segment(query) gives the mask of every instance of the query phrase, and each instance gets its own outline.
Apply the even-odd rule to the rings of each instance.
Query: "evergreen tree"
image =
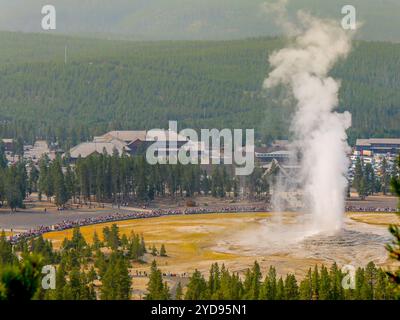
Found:
[[[185,296],[185,300],[205,300],[209,298],[209,294],[208,287],[206,281],[200,272],[196,269],[190,278],[187,286],[187,290]]]
[[[284,300],[285,298],[285,292],[284,283],[282,277],[280,277],[278,281],[277,286],[276,300]]]
[[[53,249],[52,242],[48,240],[45,240],[42,235],[41,235],[36,238],[33,238],[30,243],[30,252],[40,255],[43,259],[43,263],[48,264],[53,264],[58,262],[57,255],[54,251]]]
[[[139,162],[137,165],[137,196],[139,200],[147,200],[148,195],[147,180],[146,163],[144,159],[140,158]]]
[[[251,270],[248,269],[246,272],[245,277],[244,283],[245,299],[252,300],[256,300],[259,298],[260,290],[260,281],[262,274],[261,276],[260,267],[256,260]]]
[[[369,300],[373,300],[374,298],[374,290],[376,283],[376,277],[377,271],[374,263],[373,262],[369,262],[366,267],[364,275],[365,287],[364,291],[365,290],[364,294],[366,299]]]
[[[113,252],[108,262],[106,270],[104,274],[101,279],[102,280],[101,295],[102,300],[130,300],[131,285],[131,281],[127,264],[124,260],[123,255]]]
[[[341,300],[344,298],[343,293],[342,281],[343,275],[342,273],[338,268],[337,264],[334,262],[330,269],[330,274],[329,274],[331,290],[331,299],[334,300]]]
[[[366,199],[365,198],[368,194],[368,187],[367,183],[368,183],[365,177],[363,176],[361,179],[358,190],[357,190],[359,195],[362,200]]]
[[[320,277],[319,292],[319,300],[330,300],[331,298],[331,281],[328,270],[325,266],[322,266],[321,269]]]
[[[56,279],[56,291],[55,298],[58,300],[63,300],[64,298],[64,290],[66,283],[65,275],[66,273],[65,267],[63,263],[60,263],[58,267],[57,266]]]
[[[49,159],[47,155],[45,155],[40,159],[39,164],[39,178],[38,182],[39,186],[39,194],[41,197],[41,194],[45,194],[48,200],[52,200],[50,199],[54,194],[54,190],[53,181],[49,167]]]
[[[300,299],[303,300],[312,300],[313,298],[313,294],[312,277],[313,279],[311,268],[310,268],[305,278],[301,281],[299,290],[300,294]]]
[[[8,162],[6,156],[4,143],[0,139],[0,169],[2,169],[6,168]]]
[[[361,186],[361,182],[364,176],[363,169],[363,165],[360,158],[358,157],[356,161],[355,168],[355,170],[353,182],[353,187],[359,192]]]
[[[384,195],[385,195],[388,193],[390,185],[390,176],[388,170],[388,166],[387,161],[385,156],[382,161],[381,170],[381,188]]]
[[[119,234],[119,229],[117,225],[118,224],[112,224],[110,231],[109,242],[108,244],[111,249],[113,250],[117,250],[121,243],[120,237]]]
[[[57,161],[54,161],[51,167],[50,178],[51,179],[53,180],[52,184],[54,189],[55,200],[55,204],[60,207],[64,206],[69,199],[69,194],[68,194],[66,185],[64,175],[62,171],[60,160],[55,160]]]
[[[160,256],[162,257],[166,257],[167,255],[167,254],[164,244],[162,244],[160,250]]]
[[[239,299],[241,296],[241,292],[238,292],[237,283],[235,283],[235,276],[233,275],[231,276],[229,272],[225,267],[223,263],[220,272],[219,288],[218,292],[214,293],[214,297],[215,297],[221,300],[234,299]],[[210,279],[209,282],[210,284]]]
[[[392,295],[392,284],[388,281],[390,281],[387,275],[382,269],[378,269],[377,271],[376,278],[376,283],[374,289],[374,299],[379,300],[384,300],[395,299]]]
[[[290,274],[289,273],[286,277],[284,285],[285,291],[285,299],[288,300],[295,300],[299,299],[299,291],[296,278],[294,275]]]
[[[265,278],[261,291],[261,299],[271,300],[275,300],[277,296],[277,288],[276,271],[274,267],[270,266],[267,276]]]
[[[64,286],[64,298],[68,300],[94,300],[95,296],[94,292],[90,286],[88,282],[87,278],[84,272],[80,272],[79,268],[75,267],[71,269],[69,275],[69,279],[68,283]]]
[[[87,243],[83,235],[80,230],[80,227],[78,226],[73,229],[73,234],[71,239],[69,243],[67,248],[72,248],[79,252],[81,252],[87,247]]]
[[[368,295],[367,289],[368,291],[368,289],[365,284],[364,271],[364,269],[360,268],[359,267],[356,271],[355,278],[355,291],[354,293],[355,299],[360,300],[365,299]]]
[[[167,289],[167,286],[163,282],[161,271],[157,268],[157,265],[155,260],[152,261],[149,277],[149,281],[147,287],[147,288],[146,300],[167,300],[170,298],[169,293]]]
[[[65,187],[66,191],[65,191],[68,196],[68,198],[71,198],[72,197],[75,203],[75,199],[77,187],[77,183],[76,179],[75,174],[70,165],[67,165],[66,169],[65,180]]]
[[[183,290],[181,284],[181,282],[178,282],[176,289],[175,296],[175,300],[182,300],[183,296]]]
[[[30,169],[28,185],[28,193],[30,193],[38,191],[38,186],[39,172],[36,166],[32,163],[31,162],[29,167]]]
[[[15,265],[2,265],[0,272],[0,300],[16,301],[20,302],[29,300],[33,298],[39,287],[42,276],[41,272],[42,266],[42,262],[40,257],[35,255],[29,255],[24,257],[22,261]]]
[[[127,236],[125,235],[127,234],[123,234],[121,238],[121,241],[120,242],[123,249],[126,249],[128,247],[129,241]]]
[[[0,234],[0,266],[8,265],[12,265],[13,264],[17,261],[17,257],[14,255],[11,243],[7,240],[4,230]]]
[[[145,244],[143,238],[140,238],[139,235],[135,234],[132,232],[129,239],[128,240],[128,254],[131,259],[138,260],[144,255],[145,251]]]
[[[215,264],[212,264],[210,269],[209,276],[208,285],[208,289],[209,293],[212,298],[217,298],[217,294],[220,288],[220,272],[219,267],[217,263],[213,263]]]
[[[319,299],[320,283],[320,278],[318,269],[317,265],[316,265],[312,274],[312,283],[311,281],[312,289],[312,298],[313,300],[317,300]]]
[[[25,169],[21,167],[21,164],[17,164],[12,166],[5,171],[4,187],[5,193],[5,198],[9,207],[14,211],[18,208],[23,208],[23,201],[25,197],[26,193],[26,180],[25,173],[26,175]]]
[[[375,175],[374,170],[371,163],[367,163],[365,167],[365,175],[366,191],[366,195],[370,195],[375,193],[376,186]]]
[[[123,258],[119,258],[116,264],[115,271],[117,274],[117,286],[118,294],[117,298],[120,300],[128,300],[130,299],[131,291],[131,279],[129,274],[128,263]]]
[[[102,244],[100,240],[96,231],[94,231],[92,243],[92,248],[95,250],[99,250],[102,246]]]
[[[153,243],[151,250],[152,257],[153,256],[157,256],[158,252],[154,244]]]
[[[387,249],[389,253],[391,258],[395,260],[400,261],[400,228],[396,225],[391,225],[389,229],[390,233],[392,234],[394,238],[391,244],[387,245]],[[396,285],[396,294],[399,299],[400,297],[400,266],[397,271],[388,273],[391,279]],[[391,181],[391,185],[393,193],[397,195],[400,198],[400,177],[394,176]],[[400,154],[397,161],[398,171],[400,171]],[[400,208],[400,200],[399,201],[399,210]]]

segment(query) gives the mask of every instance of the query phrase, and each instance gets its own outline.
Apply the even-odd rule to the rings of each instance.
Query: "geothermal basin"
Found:
[[[309,215],[296,213],[272,213],[270,217],[260,218],[255,218],[250,225],[239,232],[218,241],[217,245],[213,248],[216,252],[220,252],[260,257],[260,256],[269,257],[275,256],[284,257],[288,260],[303,260],[316,261],[329,265],[335,261],[340,265],[365,266],[370,260],[379,265],[391,264],[385,246],[393,239],[388,231],[388,220],[391,215],[383,214],[351,214],[345,217],[343,227],[339,230],[332,232],[319,232],[310,228]],[[363,222],[363,217],[370,217],[375,215],[375,221]]]
[[[259,213],[225,213],[169,216],[147,219],[138,219],[117,222],[121,234],[129,235],[133,231],[143,235],[148,246],[165,244],[169,257],[157,258],[159,267],[165,272],[192,272],[195,268],[207,275],[210,267],[213,262],[223,263],[232,271],[242,273],[257,260],[264,273],[271,265],[275,266],[279,274],[293,273],[301,277],[316,264],[324,264],[329,266],[335,261],[341,266],[348,264],[364,267],[370,260],[381,266],[391,266],[395,263],[388,258],[384,245],[392,240],[387,225],[399,222],[397,214],[381,213],[346,213],[342,230],[333,234],[323,233],[315,234],[305,227],[309,216],[293,212],[281,213],[261,212]],[[46,233],[45,238],[52,240],[55,248],[60,246],[64,237],[72,238],[72,230]],[[88,243],[92,241],[94,230],[101,236],[103,227],[113,223],[104,223],[80,228]],[[133,266],[133,270],[148,270],[148,265],[138,264]],[[149,261],[155,258],[149,255]]]

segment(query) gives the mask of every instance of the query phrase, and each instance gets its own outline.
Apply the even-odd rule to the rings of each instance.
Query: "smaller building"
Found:
[[[258,160],[262,163],[270,163],[274,160],[278,161],[280,163],[285,163],[289,162],[293,155],[293,152],[285,150],[280,150],[278,151],[261,153],[259,152],[255,152],[255,158]]]
[[[357,139],[355,149],[357,151],[362,155],[372,156],[374,154],[396,154],[400,153],[400,138],[373,138],[369,139]]]
[[[2,142],[4,146],[5,150],[5,152],[14,152],[14,140],[12,139],[2,139]]]
[[[49,160],[54,160],[56,156],[56,153],[51,151],[47,142],[47,141],[43,140],[39,140],[35,142],[33,146],[29,145],[24,146],[24,159],[27,160],[33,161],[35,163],[39,161],[42,156],[46,155],[51,159]]]

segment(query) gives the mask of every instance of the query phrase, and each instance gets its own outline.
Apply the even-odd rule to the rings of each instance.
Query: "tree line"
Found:
[[[288,274],[284,277],[278,276],[275,268],[271,266],[266,275],[262,275],[258,262],[254,262],[253,267],[246,270],[243,280],[237,273],[231,273],[224,265],[220,266],[216,263],[212,265],[207,280],[197,269],[192,275],[186,288],[175,297],[176,299],[197,300],[313,300],[385,300],[396,299],[396,286],[390,281],[388,276],[381,268],[377,268],[372,261],[364,268],[358,268],[354,274],[355,280],[355,288],[344,289],[342,282],[347,273],[342,272],[335,262],[329,269],[325,266],[310,268],[304,278],[300,281],[292,274]]]
[[[32,163],[18,162],[10,166],[6,166],[6,161],[0,163],[0,182],[0,201],[13,209],[22,208],[25,197],[32,192],[37,192],[40,200],[45,197],[50,201],[54,200],[57,206],[62,207],[66,205],[68,201],[75,203],[87,203],[91,201],[102,202],[111,202],[117,204],[135,201],[144,202],[152,201],[157,197],[184,197],[188,198],[197,195],[210,195],[217,198],[223,198],[227,197],[236,198],[243,194],[248,197],[269,200],[269,176],[264,175],[261,168],[256,168],[250,176],[243,178],[238,178],[232,174],[232,167],[224,165],[215,165],[210,173],[202,169],[200,165],[149,165],[143,156],[132,157],[125,154],[120,155],[115,151],[111,156],[105,152],[101,154],[95,154],[85,158],[79,158],[73,164],[68,157],[56,159],[52,161],[45,155],[40,160],[37,166]]]
[[[380,176],[377,176],[373,167],[371,163],[365,163],[359,158],[357,158],[354,173],[354,177],[352,182],[352,186],[356,189],[360,197],[363,198],[376,193],[381,192],[385,195],[390,192],[391,180],[395,180],[399,174],[399,167],[397,161],[394,162],[392,167],[390,168],[386,159],[387,158],[383,158],[382,163],[380,169]]]

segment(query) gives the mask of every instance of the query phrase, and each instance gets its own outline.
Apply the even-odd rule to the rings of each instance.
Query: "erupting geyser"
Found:
[[[339,113],[334,111],[338,104],[338,91],[341,84],[327,74],[338,60],[347,56],[351,48],[351,38],[340,26],[338,22],[319,19],[304,13],[299,13],[298,17],[301,25],[296,31],[297,35],[293,44],[272,54],[269,59],[272,70],[263,84],[265,88],[271,88],[280,84],[287,86],[298,103],[291,127],[295,139],[293,145],[301,154],[300,161],[301,167],[300,180],[303,187],[305,204],[312,215],[312,219],[309,232],[314,233],[336,231],[341,228],[344,212],[344,201],[347,184],[346,175],[348,167],[348,160],[346,154],[348,148],[346,130],[351,126],[351,116],[349,112]]]

